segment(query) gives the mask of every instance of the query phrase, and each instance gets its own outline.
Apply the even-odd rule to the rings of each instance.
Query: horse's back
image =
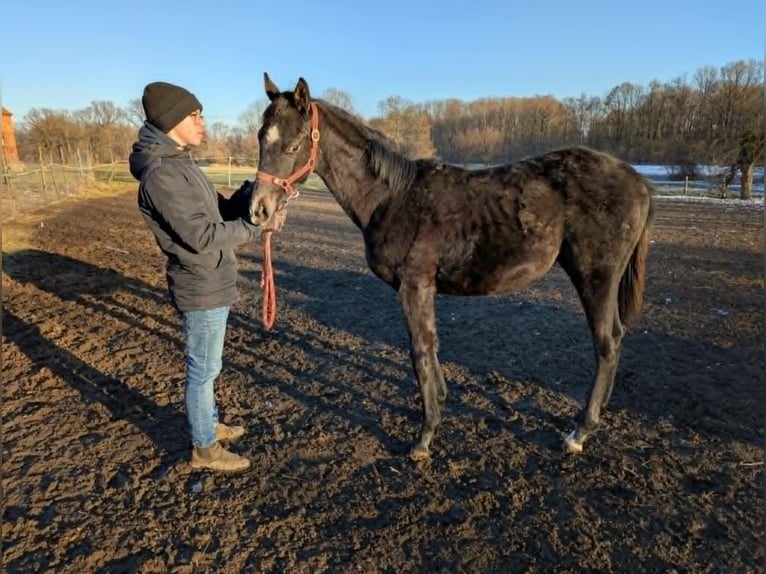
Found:
[[[569,147],[552,151],[511,164],[476,170],[448,167],[440,174],[435,172],[427,183],[429,198],[427,209],[422,210],[445,226],[457,221],[462,227],[479,225],[497,228],[491,235],[501,241],[521,243],[552,237],[575,230],[612,233],[621,230],[626,225],[644,227],[653,191],[650,183],[629,164],[611,155],[585,147]]]
[[[502,293],[524,288],[542,277],[556,261],[562,249],[569,245],[579,249],[587,248],[595,259],[608,258],[613,250],[628,252],[636,242],[644,225],[650,198],[650,186],[630,165],[609,155],[582,146],[556,150],[512,164],[477,170],[466,170],[456,166],[436,165],[422,171],[419,179],[398,208],[390,211],[382,228],[365,232],[370,265],[381,278],[392,284],[396,268],[410,277],[434,277],[439,293],[473,295]]]
[[[572,147],[556,150],[526,161],[536,164],[547,180],[561,198],[565,214],[567,233],[594,239],[599,243],[611,245],[616,248],[623,242],[634,243],[645,227],[651,206],[653,191],[652,185],[629,164],[611,155],[584,147]]]
[[[480,169],[468,169],[455,166],[435,165],[431,173],[424,177],[424,187],[430,188],[430,208],[434,211],[463,209],[466,204],[479,205],[511,199],[527,204],[534,202],[539,203],[548,208],[557,203],[563,207],[572,202],[581,209],[596,213],[600,208],[616,208],[622,205],[648,205],[652,192],[652,185],[629,164],[609,154],[582,146],[575,146],[557,149],[513,163]]]
[[[529,161],[537,161],[551,183],[568,203],[572,202],[592,213],[597,213],[605,209],[614,209],[623,206],[647,205],[651,202],[652,185],[629,164],[609,154],[584,147],[571,147],[552,151]]]

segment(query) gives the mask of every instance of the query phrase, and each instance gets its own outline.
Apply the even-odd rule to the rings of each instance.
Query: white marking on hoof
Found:
[[[429,459],[430,454],[428,449],[419,445],[412,448],[409,454],[411,460],[416,461],[421,461]]]
[[[583,449],[582,443],[576,441],[575,438],[576,431],[572,431],[565,439],[564,444],[564,450],[570,454],[578,454],[582,453]]]

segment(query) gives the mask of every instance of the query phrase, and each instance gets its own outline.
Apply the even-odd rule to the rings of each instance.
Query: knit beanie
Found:
[[[146,85],[142,98],[142,103],[146,116],[147,121],[166,134],[177,125],[187,116],[193,112],[202,109],[202,105],[194,94],[179,86],[164,82],[154,82]]]

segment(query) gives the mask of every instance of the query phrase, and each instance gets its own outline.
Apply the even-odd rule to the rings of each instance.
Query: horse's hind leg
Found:
[[[624,329],[620,320],[617,302],[617,281],[612,285],[607,285],[604,289],[593,292],[586,286],[579,290],[588,323],[591,329],[597,368],[586,407],[577,417],[578,427],[565,438],[564,447],[567,452],[574,453],[582,452],[584,442],[587,436],[595,430],[600,421],[601,408],[605,407],[610,397],[619,360]]]
[[[438,340],[434,304],[434,289],[430,287],[422,287],[403,283],[399,290],[400,300],[406,320],[410,339],[410,349],[412,365],[420,388],[423,407],[423,422],[419,441],[411,448],[410,457],[415,460],[429,458],[429,446],[437,427],[441,420],[441,407],[446,401],[446,388],[441,367],[438,361]]]
[[[611,397],[614,386],[616,371],[620,359],[622,346],[622,339],[625,333],[625,329],[619,318],[619,312],[614,312],[613,329],[613,336],[617,347],[615,363],[614,369],[612,375],[609,380],[609,384],[603,396],[601,406],[602,408],[606,407]]]

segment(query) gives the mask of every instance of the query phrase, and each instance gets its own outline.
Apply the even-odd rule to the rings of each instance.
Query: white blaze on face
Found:
[[[280,135],[278,127],[275,125],[268,128],[266,135],[266,144],[272,144],[280,140]]]

